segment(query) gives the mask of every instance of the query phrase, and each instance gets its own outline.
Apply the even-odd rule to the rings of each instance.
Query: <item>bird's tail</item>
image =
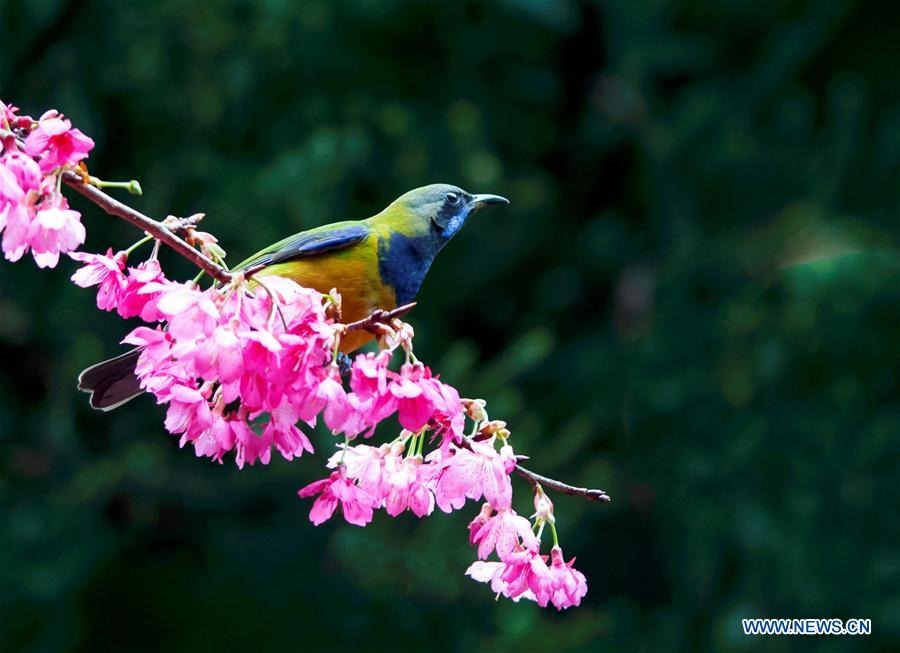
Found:
[[[91,392],[90,403],[92,407],[100,410],[107,411],[114,409],[144,392],[140,387],[135,370],[140,353],[140,349],[134,349],[117,357],[96,364],[82,371],[78,378],[78,389],[87,392]]]

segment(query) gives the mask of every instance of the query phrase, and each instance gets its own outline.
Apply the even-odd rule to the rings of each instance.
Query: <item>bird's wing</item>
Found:
[[[362,222],[354,221],[346,221],[323,226],[296,234],[274,244],[239,264],[235,269],[240,270],[259,265],[271,265],[298,258],[313,256],[332,251],[345,249],[366,239],[371,232],[370,228]]]

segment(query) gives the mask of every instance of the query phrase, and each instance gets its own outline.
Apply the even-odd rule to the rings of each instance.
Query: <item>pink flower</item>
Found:
[[[559,546],[554,546],[551,550],[551,560],[550,573],[552,585],[552,601],[559,611],[572,606],[579,606],[581,599],[587,594],[587,585],[585,577],[582,573],[573,568],[574,558],[568,563],[564,562],[563,552]]]
[[[389,394],[388,405],[397,405],[399,424],[409,431],[416,432],[426,424],[434,411],[434,400],[428,391],[419,383],[420,379],[419,371],[414,365],[404,365],[401,371],[401,376],[391,383],[388,389]]]
[[[355,419],[355,411],[342,384],[339,371],[336,365],[328,365],[326,375],[318,385],[314,394],[315,398],[321,402],[321,406],[324,410],[323,418],[327,427],[334,433],[339,433],[345,431],[345,426]]]
[[[285,459],[291,460],[295,457],[300,457],[304,451],[314,453],[314,448],[309,439],[296,425],[297,419],[293,416],[293,412],[286,406],[277,408],[273,411],[263,433],[263,439],[272,442]]]
[[[510,508],[501,508],[496,514],[485,522],[471,539],[473,544],[478,544],[478,557],[483,560],[487,558],[492,551],[496,550],[498,557],[504,561],[509,557],[511,553],[520,543],[527,548],[538,548],[540,543],[533,533],[530,522],[526,519],[518,515]]]
[[[484,503],[480,512],[468,525],[469,535],[469,540],[470,544],[475,545],[476,542],[475,537],[481,528],[490,518],[493,512],[493,507],[488,503]]]
[[[405,458],[397,470],[385,478],[382,484],[382,491],[386,512],[392,516],[397,516],[408,508],[419,517],[428,516],[434,509],[434,497],[426,487],[420,475],[421,458],[415,457]]]
[[[186,433],[186,437],[181,440],[181,446],[191,439],[187,435],[191,431],[202,431],[210,425],[213,417],[206,399],[198,389],[189,387],[185,385],[175,384],[169,390],[169,402],[165,423],[166,430],[173,434]]]
[[[371,352],[357,355],[353,362],[351,370],[350,387],[361,399],[369,399],[382,396],[386,392],[389,372],[388,365],[391,359],[392,351],[384,350],[376,354]]]
[[[437,504],[445,513],[462,507],[466,498],[478,500],[483,497],[497,510],[511,506],[512,490],[509,474],[515,466],[515,457],[511,448],[507,445],[498,453],[490,442],[467,442],[470,448],[452,447],[449,455],[444,456],[439,449],[429,455],[428,459],[435,462],[432,486]]]
[[[3,233],[2,248],[7,259],[11,261],[17,261],[28,249],[30,245],[30,233],[32,218],[33,208],[25,203],[25,191],[16,172],[7,165],[12,155],[7,155],[0,163],[0,229]]]
[[[523,595],[530,591],[539,605],[545,608],[553,593],[554,579],[545,561],[546,556],[541,556],[536,547],[523,549],[519,547],[508,555],[504,561],[505,567],[500,577],[507,585],[504,595],[510,598]]]
[[[59,167],[67,165],[73,165],[86,158],[88,153],[94,146],[93,140],[83,134],[80,130],[72,128],[71,122],[55,111],[48,111],[40,119],[37,127],[28,136],[25,142],[25,152],[29,155],[36,158],[40,157],[40,169],[45,174]]]
[[[220,384],[224,401],[230,403],[239,398],[239,384],[245,370],[243,352],[240,339],[231,322],[215,327],[213,331],[197,341],[194,345],[196,349],[190,356],[193,371],[197,376],[211,380],[216,379]]]
[[[442,399],[436,403],[436,409],[432,416],[431,423],[437,436],[442,437],[441,446],[445,448],[451,443],[458,443],[462,441],[465,421],[465,411],[459,393],[455,388],[432,377],[429,382]]]
[[[345,477],[343,466],[331,474],[328,478],[311,483],[298,491],[299,497],[307,497],[320,494],[314,503],[310,513],[310,520],[317,526],[330,518],[340,502],[346,522],[359,526],[364,526],[371,521],[373,514],[373,501],[370,494]]]
[[[147,368],[144,372],[149,373],[153,368],[168,359],[171,346],[171,335],[158,328],[151,328],[144,326],[140,326],[131,331],[122,341],[123,344],[132,344],[142,349],[141,359],[145,361]],[[138,369],[137,372],[140,377],[142,370]]]
[[[220,313],[215,301],[217,290],[200,291],[191,283],[177,284],[173,283],[166,288],[159,299],[157,307],[159,312],[168,318],[169,329],[176,341],[186,344],[184,354],[188,357],[192,356],[190,350],[194,348],[196,339],[211,335],[220,320]]]
[[[231,420],[226,419],[220,414],[214,412],[212,420],[207,427],[198,432],[194,431],[189,438],[193,445],[197,456],[204,456],[216,460],[221,463],[223,454],[235,448],[235,437],[232,427]]]
[[[162,330],[142,326],[133,330],[122,340],[123,344],[131,344],[141,348],[135,371],[140,383],[141,388],[155,395],[159,404],[170,400],[169,390],[173,385],[189,383],[190,377],[181,365],[172,359],[172,335]]]
[[[0,164],[0,232],[5,228],[9,220],[9,215],[13,212],[17,213],[24,210],[21,205],[24,197],[24,192],[14,172],[9,169],[4,165]],[[4,236],[4,251],[8,251],[12,247],[6,243],[8,237]]]
[[[38,267],[55,267],[58,262],[60,253],[66,253],[74,250],[85,241],[85,230],[80,220],[80,213],[69,209],[63,198],[57,205],[39,209],[29,228],[29,244]]]
[[[403,448],[401,444],[393,445],[386,443],[377,448],[367,445],[356,445],[337,452],[328,460],[328,468],[335,468],[341,465],[345,465],[347,477],[354,480],[373,497],[376,505],[381,505],[383,478],[390,475],[401,466]]]
[[[242,469],[245,463],[252,465],[258,460],[263,464],[269,464],[271,456],[271,448],[274,431],[266,428],[262,436],[257,435],[250,427],[244,417],[239,416],[234,419],[230,419],[229,423],[234,437],[235,461],[239,469]]]
[[[120,253],[114,256],[110,248],[106,255],[75,252],[68,255],[73,259],[87,264],[72,275],[71,280],[77,285],[83,288],[98,285],[97,304],[98,308],[109,311],[117,308],[120,302],[122,294],[127,284],[123,271],[126,259],[124,253]]]
[[[31,191],[38,191],[40,187],[42,176],[40,169],[37,163],[31,158],[19,151],[11,151],[0,160],[0,167],[4,167],[13,175],[20,190],[24,193]],[[2,185],[0,182],[0,196],[3,196]]]
[[[20,109],[16,106],[0,102],[0,126],[3,126],[4,118],[11,128],[29,129],[35,121],[29,116],[24,115],[22,116],[17,115]]]
[[[163,319],[163,315],[158,310],[158,300],[170,284],[163,274],[158,259],[150,259],[141,263],[136,267],[129,267],[126,285],[120,296],[118,307],[118,314],[124,318],[139,316],[146,322],[155,322]]]
[[[8,123],[13,120],[16,108],[10,105],[9,106],[4,103],[0,100],[0,123]]]
[[[470,565],[465,574],[479,582],[490,583],[491,588],[498,596],[503,595],[517,602],[522,598],[533,601],[537,601],[535,595],[529,590],[513,595],[509,591],[507,582],[503,580],[502,576],[506,568],[506,564],[502,562],[486,561],[476,561]]]
[[[7,165],[9,155],[0,162],[0,205],[17,204],[22,201],[25,192],[18,177],[12,169]]]
[[[421,364],[404,364],[399,375],[394,375],[384,392],[377,395],[372,410],[373,421],[379,421],[397,411],[400,424],[409,431],[416,432],[428,423],[437,409],[443,407],[444,399],[431,378],[430,371]]]

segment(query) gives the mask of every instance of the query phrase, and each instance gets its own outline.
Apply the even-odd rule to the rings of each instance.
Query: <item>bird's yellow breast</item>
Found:
[[[374,233],[361,242],[346,249],[297,259],[272,265],[259,272],[259,276],[274,274],[288,278],[303,286],[326,294],[336,287],[341,296],[343,321],[347,323],[365,318],[376,309],[391,310],[397,306],[393,290],[382,281],[379,270],[378,253],[378,237]],[[339,346],[343,353],[354,351],[373,338],[367,331],[355,331],[346,335]]]

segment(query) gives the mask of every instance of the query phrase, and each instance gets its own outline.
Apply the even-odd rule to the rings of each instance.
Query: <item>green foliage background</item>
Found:
[[[90,169],[107,179],[139,178],[146,194],[132,203],[153,216],[202,211],[234,261],[287,234],[336,219],[366,217],[411,187],[442,180],[512,198],[510,208],[481,213],[440,256],[413,315],[421,356],[468,395],[485,397],[541,471],[608,490],[615,500],[605,507],[556,496],[562,545],[590,578],[586,604],[563,614],[500,601],[461,575],[473,556],[464,527],[476,508],[427,520],[379,518],[365,531],[335,521],[313,529],[294,490],[321,474],[321,457],[238,470],[196,459],[161,430],[161,410],[146,398],[111,414],[94,413],[73,386],[78,369],[113,353],[128,325],[93,308],[93,294],[70,285],[71,261],[54,272],[0,263],[0,651],[424,650],[443,651],[900,651],[900,484],[900,263],[897,256],[900,147],[900,94],[897,83],[899,5],[842,1],[622,2],[514,0],[447,2],[272,0],[265,2],[0,0],[0,95],[33,114],[57,106],[98,142]],[[744,638],[740,617],[871,617],[874,632],[869,638]],[[75,199],[85,218],[91,250],[130,245],[137,233]],[[520,511],[528,510],[527,489],[518,484]]]

